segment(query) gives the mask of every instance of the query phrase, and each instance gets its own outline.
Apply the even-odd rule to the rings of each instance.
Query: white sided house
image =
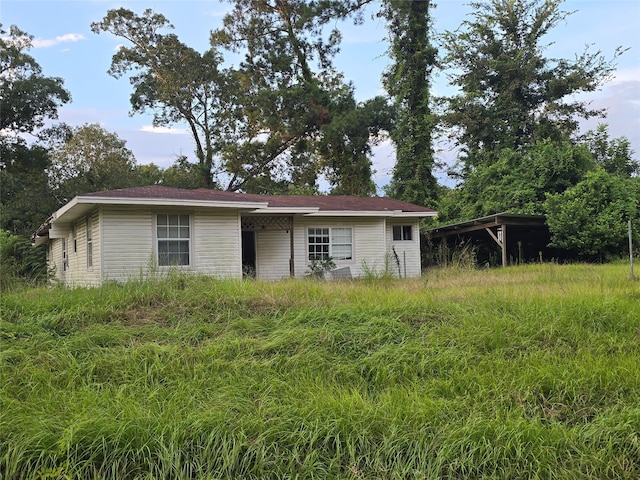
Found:
[[[247,194],[203,189],[189,190],[157,186],[147,186],[93,193],[77,196],[56,212],[32,235],[36,244],[47,243],[47,261],[60,283],[70,286],[89,286],[111,281],[124,281],[174,269],[225,278],[241,278],[248,276],[268,280],[307,276],[311,261],[331,258],[336,266],[332,277],[359,277],[371,272],[382,273],[385,269],[397,277],[417,277],[421,276],[419,219],[436,215],[435,210],[388,198],[341,196],[300,196]]]

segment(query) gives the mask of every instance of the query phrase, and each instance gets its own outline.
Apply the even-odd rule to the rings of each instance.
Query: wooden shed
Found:
[[[476,252],[478,263],[482,265],[499,265],[506,266],[510,264],[528,263],[535,261],[547,261],[567,258],[569,252],[549,247],[551,237],[544,215],[533,215],[502,213],[496,214],[434,228],[427,231],[425,235],[435,249],[444,242],[449,248],[453,249],[462,244],[472,245]]]

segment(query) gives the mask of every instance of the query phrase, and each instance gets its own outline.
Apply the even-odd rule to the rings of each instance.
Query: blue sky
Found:
[[[131,89],[127,79],[114,79],[106,73],[114,53],[121,40],[108,34],[94,35],[89,28],[91,23],[102,19],[109,9],[124,7],[141,14],[147,7],[165,15],[175,26],[175,32],[183,42],[201,51],[208,48],[209,31],[220,26],[223,14],[230,9],[230,4],[205,0],[132,0],[126,1],[96,0],[1,0],[0,5],[0,20],[5,28],[13,24],[35,37],[31,53],[42,67],[45,75],[62,77],[73,101],[60,110],[58,119],[72,125],[99,123],[125,140],[140,164],[153,162],[163,167],[169,166],[180,153],[193,158],[192,141],[182,125],[177,125],[169,131],[151,128],[151,115],[128,116]],[[615,77],[599,91],[587,96],[594,108],[608,107],[607,123],[612,137],[626,136],[636,152],[636,158],[640,157],[640,0],[566,0],[562,9],[576,12],[549,34],[547,56],[573,59],[589,45],[591,50],[601,50],[609,59],[618,45],[631,48],[618,59]],[[387,65],[384,23],[369,18],[376,9],[371,7],[364,26],[344,25],[342,48],[334,63],[354,85],[357,98],[363,100],[382,93],[381,74]],[[436,0],[437,6],[433,13],[436,31],[455,30],[470,12],[468,2],[459,0]],[[375,149],[374,161],[377,185],[382,186],[389,182],[394,159],[392,147],[386,142]],[[440,75],[434,82],[434,94],[449,93],[445,75]],[[440,154],[442,160],[451,161],[454,154],[444,147]],[[583,130],[596,127],[598,120],[583,125]]]

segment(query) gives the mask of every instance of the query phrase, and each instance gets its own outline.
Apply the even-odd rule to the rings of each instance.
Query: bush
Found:
[[[20,286],[37,284],[47,282],[49,275],[47,268],[45,251],[43,247],[34,247],[28,239],[14,235],[9,232],[4,230],[0,230],[0,291],[5,291]]]
[[[548,195],[546,200],[547,222],[553,239],[550,246],[575,251],[582,259],[593,260],[603,260],[623,255],[628,248],[628,220],[634,221],[637,236],[638,224],[638,199],[634,179],[627,179],[607,173],[602,168],[587,174],[586,179],[561,194]]]

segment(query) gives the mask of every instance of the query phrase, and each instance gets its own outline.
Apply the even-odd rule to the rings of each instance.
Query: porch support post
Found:
[[[507,265],[507,225],[503,223],[502,228],[502,267],[506,267]]]
[[[506,244],[507,239],[506,234],[506,224],[500,225],[501,229],[502,237],[500,240],[489,227],[485,227],[485,229],[500,248],[501,250],[501,258],[502,266],[506,268],[507,262],[507,251],[506,247],[507,243]]]
[[[295,277],[294,254],[294,226],[293,217],[291,217],[290,220],[290,230],[289,228],[290,236],[290,259],[289,261],[290,265],[290,277]]]

